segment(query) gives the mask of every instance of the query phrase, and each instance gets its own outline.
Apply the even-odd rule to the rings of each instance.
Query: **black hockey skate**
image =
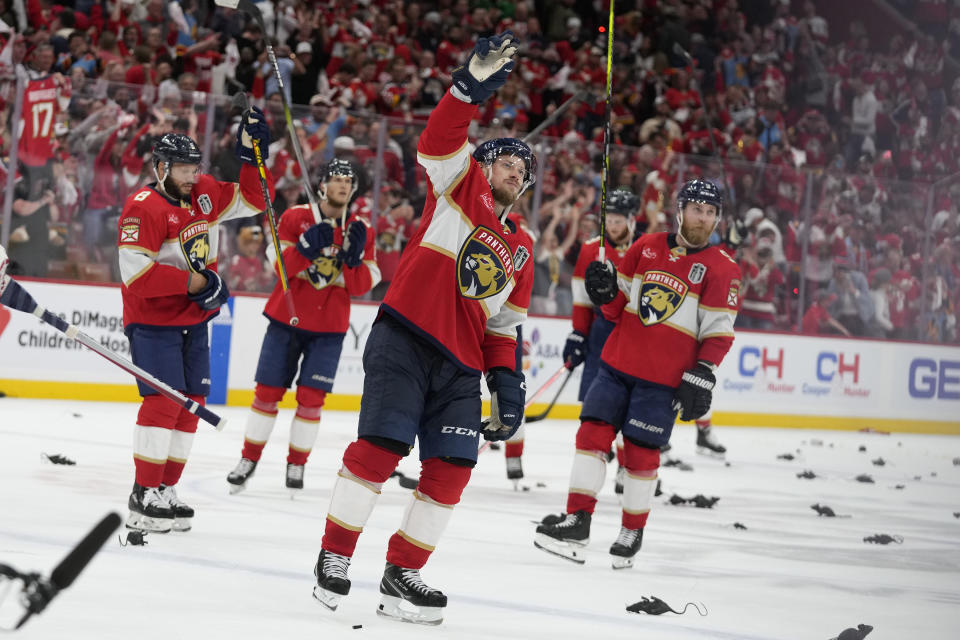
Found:
[[[588,544],[591,519],[591,514],[581,510],[573,514],[566,514],[564,519],[554,524],[542,524],[537,527],[534,544],[537,548],[579,564],[585,564],[585,548]]]
[[[304,483],[304,465],[299,465],[288,463],[286,469],[286,474],[285,481],[286,487],[295,493],[303,489]]]
[[[165,501],[158,488],[154,487],[147,488],[135,483],[128,500],[129,515],[125,526],[130,529],[154,533],[166,533],[172,531],[174,520],[174,513],[169,504]]]
[[[313,597],[332,611],[336,610],[342,597],[349,593],[351,583],[347,576],[347,572],[352,558],[321,549],[314,571],[318,583],[313,590]]]
[[[160,494],[172,510],[174,519],[172,527],[172,531],[183,532],[191,530],[192,526],[192,520],[195,514],[194,509],[179,499],[175,486],[160,485]]]
[[[642,540],[643,529],[628,529],[622,526],[620,532],[616,540],[611,546],[609,552],[611,556],[612,565],[613,569],[620,569],[631,568],[634,562],[633,558],[640,549]]]
[[[402,568],[387,562],[380,585],[381,601],[377,611],[379,615],[417,624],[438,625],[442,622],[443,609],[447,603],[447,597],[440,591],[425,584],[421,578],[419,570]]]
[[[522,459],[519,457],[506,457],[506,472],[507,478],[513,482],[514,488],[516,491],[519,485],[519,481],[524,477],[522,466]]]
[[[697,429],[697,439],[696,444],[698,453],[704,455],[720,458],[725,458],[726,448],[721,445],[712,432],[712,427],[707,427]]]
[[[541,525],[555,525],[561,522],[567,518],[569,514],[563,513],[557,514],[549,514],[543,517],[541,521],[532,521],[536,524]]]
[[[230,494],[236,494],[245,489],[247,481],[251,478],[254,473],[258,463],[247,458],[241,458],[234,470],[229,473],[227,477],[227,482],[231,485],[230,490]]]

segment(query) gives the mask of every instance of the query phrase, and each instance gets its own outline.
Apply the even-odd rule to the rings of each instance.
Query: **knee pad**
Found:
[[[181,408],[175,426],[175,430],[187,433],[195,433],[198,426],[199,416],[190,412],[186,408]],[[188,398],[196,402],[201,406],[205,406],[205,397],[197,394],[186,394]]]
[[[616,433],[613,426],[603,422],[589,420],[583,422],[578,430],[576,437],[576,449],[584,451],[597,451],[605,454],[610,451],[611,444],[616,437]]]
[[[626,438],[624,452],[624,465],[628,470],[637,472],[648,471],[654,471],[658,469],[660,465],[660,449],[638,444],[634,439]]]
[[[385,482],[396,468],[402,456],[392,451],[372,443],[365,439],[358,439],[347,447],[343,459],[344,467],[355,476],[365,481],[377,484]]]
[[[296,393],[296,398],[298,405],[297,413],[303,415],[302,411],[316,410],[316,419],[319,419],[319,409],[323,406],[325,401],[326,391],[304,386],[298,386]]]
[[[172,401],[160,395],[149,395],[144,397],[138,413],[137,424],[143,426],[154,426],[169,429],[174,429],[176,425],[181,409],[181,407]]]
[[[254,397],[254,407],[258,404],[268,405],[272,404],[275,412],[277,408],[277,403],[283,400],[283,395],[288,391],[282,387],[272,387],[269,385],[258,383],[256,388],[253,393]]]
[[[437,502],[446,505],[454,505],[458,503],[462,493],[470,478],[473,469],[438,458],[429,458],[423,462],[417,491]]]

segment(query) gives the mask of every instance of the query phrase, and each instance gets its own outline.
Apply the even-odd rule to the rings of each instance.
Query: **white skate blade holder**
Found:
[[[443,607],[416,606],[398,597],[381,594],[381,601],[377,610],[378,615],[410,623],[428,625],[438,625],[442,623]]]
[[[174,519],[158,518],[154,518],[131,512],[128,516],[125,527],[128,529],[152,533],[167,533],[171,531],[174,523]]]
[[[232,496],[243,492],[246,488],[246,483],[237,485],[233,484],[229,484],[229,492]]]
[[[537,533],[534,542],[535,547],[553,555],[560,557],[578,564],[584,564],[586,559],[585,551],[590,539],[582,541],[564,541],[539,533]]]
[[[192,518],[174,518],[172,528],[173,532],[189,532],[192,528]]]
[[[710,457],[721,460],[725,460],[725,452],[718,452],[706,447],[698,445],[696,450],[698,454],[703,456]]]
[[[319,602],[331,611],[336,611],[340,601],[343,597],[342,595],[323,589],[319,585],[315,585],[313,589],[313,597]]]
[[[611,554],[610,556],[613,570],[628,569],[634,567],[634,557],[628,557],[630,558],[615,555]]]

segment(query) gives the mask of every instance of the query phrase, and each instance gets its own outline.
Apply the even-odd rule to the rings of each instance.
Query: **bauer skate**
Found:
[[[589,542],[591,515],[584,510],[580,510],[573,514],[567,514],[563,520],[554,524],[540,524],[536,530],[535,546],[544,551],[579,564],[585,564],[585,549]]]
[[[721,458],[725,458],[726,449],[716,438],[712,431],[712,427],[709,426],[697,429],[697,439],[696,444],[698,454]]]
[[[634,561],[634,557],[641,547],[643,529],[629,529],[622,526],[620,532],[616,540],[611,546],[609,551],[611,558],[613,569],[621,569],[632,568]]]
[[[314,571],[318,583],[313,590],[313,597],[332,611],[336,610],[341,599],[349,593],[351,583],[347,576],[347,572],[352,558],[321,549]]]
[[[247,458],[241,458],[234,470],[229,473],[227,477],[227,481],[230,485],[230,493],[233,494],[239,493],[245,489],[247,481],[251,478],[254,473],[258,463]]]
[[[195,514],[194,509],[179,499],[175,486],[169,486],[161,485],[160,490],[160,494],[170,507],[173,512],[173,521],[172,530],[178,532],[186,532],[192,529],[192,520]]]
[[[166,533],[172,531],[174,520],[174,511],[163,497],[157,487],[144,487],[135,483],[128,500],[129,514],[126,523],[126,528],[134,530],[155,533]]]
[[[381,600],[377,613],[383,616],[417,624],[438,625],[442,622],[443,609],[447,603],[447,597],[440,591],[425,584],[421,578],[419,570],[399,567],[388,562],[380,584]]]

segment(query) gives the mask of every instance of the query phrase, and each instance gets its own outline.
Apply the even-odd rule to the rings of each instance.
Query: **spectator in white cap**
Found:
[[[317,91],[318,93],[324,55],[314,55],[314,44],[308,41],[299,41],[290,56],[294,66],[291,73],[289,92],[292,104],[299,105],[306,104]]]

